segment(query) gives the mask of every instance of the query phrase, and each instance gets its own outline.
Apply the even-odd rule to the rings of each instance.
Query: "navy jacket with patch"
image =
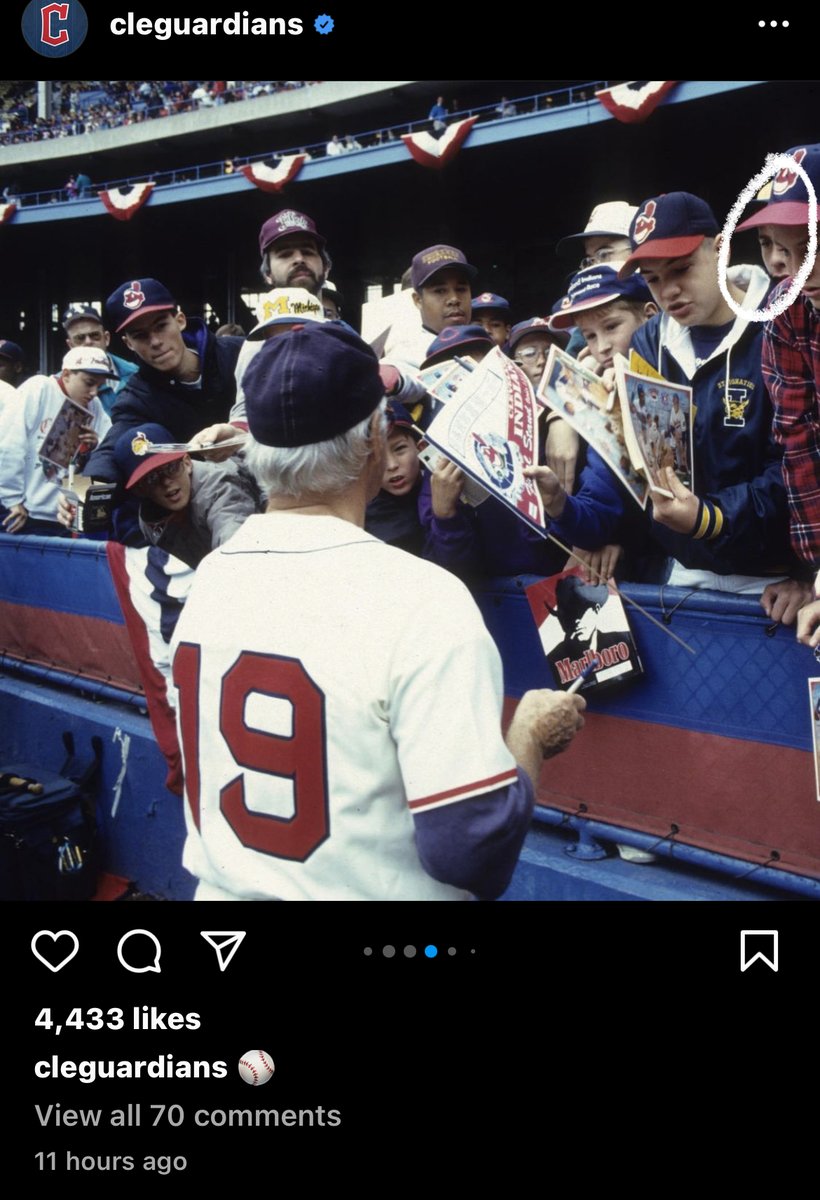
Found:
[[[666,551],[686,567],[710,570],[716,573],[756,575],[791,571],[796,564],[789,547],[787,502],[781,467],[782,452],[772,437],[772,407],[760,369],[764,325],[737,317],[725,339],[701,365],[696,360],[690,330],[661,313],[636,330],[630,346],[668,381],[692,386],[695,411],[693,435],[694,494],[719,508],[724,521],[718,536],[711,541],[677,533],[652,521],[652,534]],[[729,276],[746,291],[744,307],[759,307],[764,301],[770,281],[759,267],[744,267]]]

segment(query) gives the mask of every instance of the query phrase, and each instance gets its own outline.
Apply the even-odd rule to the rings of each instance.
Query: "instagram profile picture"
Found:
[[[76,0],[30,0],[23,13],[21,23],[22,34],[28,46],[39,55],[51,58],[63,58],[80,48],[86,37],[88,30],[88,18],[83,5]]]

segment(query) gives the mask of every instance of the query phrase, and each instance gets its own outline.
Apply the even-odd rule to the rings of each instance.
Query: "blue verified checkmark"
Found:
[[[325,35],[330,33],[334,28],[334,21],[332,17],[326,14],[321,14],[315,19],[314,26],[315,30],[320,34]]]

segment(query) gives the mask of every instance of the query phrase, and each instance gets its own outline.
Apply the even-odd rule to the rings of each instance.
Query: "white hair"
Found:
[[[296,498],[307,495],[333,495],[343,492],[361,476],[372,448],[372,434],[376,429],[386,430],[385,399],[373,414],[346,432],[331,439],[293,448],[271,447],[258,442],[250,434],[246,442],[245,461],[264,495]],[[374,418],[379,423],[371,427]]]

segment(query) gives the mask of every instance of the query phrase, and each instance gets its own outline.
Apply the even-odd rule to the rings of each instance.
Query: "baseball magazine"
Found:
[[[525,374],[495,346],[483,360],[459,385],[433,419],[425,433],[426,440],[539,533],[546,537],[543,503],[535,482],[523,475],[524,468],[535,465],[537,453],[537,409],[531,386]]]
[[[574,567],[540,581],[525,590],[555,686],[567,691],[587,668],[592,666],[592,672],[581,685],[581,692],[597,692],[606,687],[639,677],[644,671],[621,597],[612,583],[596,585],[585,583],[580,567]]]
[[[572,357],[553,344],[538,390],[537,399],[541,406],[559,414],[599,453],[641,508],[646,508],[649,487],[646,480],[631,459],[624,431],[622,414],[615,394],[607,389],[599,376],[583,367]]]
[[[94,415],[88,409],[66,397],[53,421],[50,429],[39,450],[39,457],[46,462],[58,468],[67,469],[74,458],[81,443],[84,431],[93,423]]]
[[[625,359],[619,355],[615,359],[617,387],[627,445],[633,464],[645,474],[651,489],[667,494],[666,490],[658,486],[658,471],[665,466],[672,466],[683,484],[691,489],[693,444],[692,432],[693,414],[692,391],[690,387],[671,383],[661,377],[652,377],[630,370]]]

